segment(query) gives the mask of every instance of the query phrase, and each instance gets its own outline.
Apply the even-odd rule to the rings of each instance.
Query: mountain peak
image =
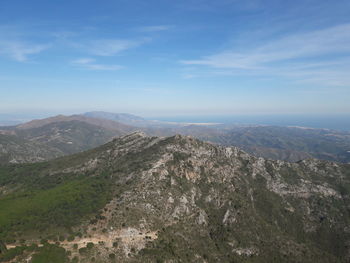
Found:
[[[45,223],[48,229],[67,235],[73,230],[82,233],[60,244],[81,262],[90,262],[90,257],[105,259],[112,253],[119,262],[245,262],[248,258],[258,262],[267,262],[272,258],[277,262],[349,262],[348,249],[344,244],[350,243],[349,224],[349,165],[318,161],[296,163],[268,160],[251,156],[235,147],[225,147],[204,142],[187,136],[177,135],[170,137],[150,137],[141,132],[133,132],[92,150],[49,162],[42,166],[27,167],[25,176],[19,174],[24,169],[15,169],[6,174],[6,170],[1,174],[11,182],[2,189],[25,187],[27,182],[38,191],[27,191],[30,201],[42,200],[29,196],[44,191],[43,196],[50,194],[65,197],[60,191],[74,191],[74,198],[69,202],[57,200],[53,203],[47,203],[48,208],[31,211],[36,217],[27,217],[28,210],[12,212],[19,206],[12,205],[16,197],[2,199],[7,210],[0,214],[0,228],[5,230],[3,237],[12,237],[14,226],[22,226],[21,233],[30,232],[34,239],[26,242],[37,242],[38,236],[45,237],[46,233],[36,228]],[[78,253],[73,244],[81,250],[88,242],[93,244],[88,253]],[[47,233],[49,242],[54,243],[51,233]],[[60,222],[65,222],[66,234]],[[16,240],[22,237],[17,233]]]

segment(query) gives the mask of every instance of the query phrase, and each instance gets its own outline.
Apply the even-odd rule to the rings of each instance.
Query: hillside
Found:
[[[296,127],[261,126],[253,127],[237,127],[227,130],[224,135],[212,139],[212,141],[218,142],[227,145],[234,145],[242,148],[252,154],[266,158],[279,159],[290,161],[296,161],[311,157],[319,159],[342,162],[350,162],[350,133],[324,129],[316,129]]]
[[[75,115],[67,116],[63,115],[60,115],[56,116],[43,119],[33,120],[29,122],[22,124],[16,126],[16,129],[20,129],[18,130],[24,129],[39,128],[48,124],[72,121],[78,121],[101,127],[106,129],[113,130],[117,130],[123,132],[129,132],[134,129],[133,128],[133,127],[114,121],[106,119],[100,118],[96,118],[79,115]]]
[[[170,123],[145,120],[140,117],[124,113],[90,112],[82,115],[65,116],[61,115],[39,120],[35,120],[12,127],[0,127],[0,134],[18,136],[11,138],[17,140],[17,149],[14,153],[0,137],[0,147],[4,149],[0,153],[0,160],[7,163],[10,159],[16,162],[35,162],[45,160],[94,148],[105,143],[113,138],[138,130],[142,131],[151,136],[171,136],[176,134],[189,135],[205,141],[211,142],[226,146],[237,146],[255,156],[267,159],[281,160],[295,162],[305,159],[314,158],[346,163],[350,162],[350,133],[331,130],[295,127],[262,126],[218,125],[198,125],[182,123]],[[31,145],[31,152],[37,152],[29,159],[27,154],[21,154],[28,152],[28,145]],[[5,152],[12,153],[15,158],[9,158]],[[42,148],[43,153],[39,153]]]
[[[63,155],[63,152],[58,149],[49,146],[38,142],[34,142],[14,135],[4,134],[0,134],[0,163],[21,163],[42,161],[55,158]]]
[[[267,160],[251,156],[235,147],[223,147],[178,135],[164,138],[148,137],[140,133],[134,133],[114,140],[93,150],[39,164],[13,165],[2,166],[0,170],[0,239],[4,241],[9,249],[0,256],[11,262],[24,262],[30,256],[33,263],[39,262],[43,258],[56,258],[52,262],[162,262],[348,262],[350,258],[350,206],[350,165],[310,159],[296,163]]]
[[[67,116],[59,115],[59,116],[33,121],[16,126],[10,127],[1,127],[0,132],[0,163],[12,162],[15,163],[38,162],[52,159],[57,157],[84,151],[101,145],[109,141],[114,137],[124,135],[137,129],[136,128],[112,121],[84,117],[79,115]]]
[[[82,116],[100,119],[112,120],[117,122],[126,124],[130,125],[134,125],[143,124],[147,122],[144,118],[130,114],[126,113],[114,113],[99,111],[96,111],[92,112],[87,112],[83,114],[82,115]]]
[[[112,120],[138,127],[149,135],[158,136],[170,136],[176,134],[190,135],[202,140],[216,143],[227,146],[238,146],[253,155],[269,159],[282,160],[293,162],[309,158],[313,158],[341,162],[345,163],[350,162],[350,133],[332,130],[300,127],[258,126],[231,125],[221,124],[211,125],[161,122],[145,120],[140,117],[128,114],[101,112],[90,112],[83,115],[105,120]]]
[[[108,129],[81,121],[74,120],[70,121],[65,121],[49,123],[40,127],[23,129],[16,130],[16,135],[22,138],[48,146],[59,150],[66,155],[79,152],[99,146],[110,140],[115,136],[120,136],[126,133],[116,129]]]

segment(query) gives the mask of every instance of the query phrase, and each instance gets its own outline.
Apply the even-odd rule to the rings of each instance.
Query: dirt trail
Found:
[[[70,249],[76,244],[78,245],[78,249],[84,247],[89,243],[92,243],[96,245],[102,242],[104,247],[112,248],[114,242],[118,242],[122,246],[125,253],[128,253],[132,247],[138,250],[143,248],[147,241],[151,241],[157,238],[157,231],[143,231],[133,228],[128,227],[119,230],[111,231],[107,233],[94,233],[91,237],[87,237],[77,238],[72,241],[67,241],[67,240],[60,242],[60,246]],[[19,245],[11,244],[7,244],[7,249],[14,248]],[[27,242],[31,244],[36,244],[40,247],[43,244],[39,244],[39,241]],[[55,245],[55,241],[49,240],[48,242]]]

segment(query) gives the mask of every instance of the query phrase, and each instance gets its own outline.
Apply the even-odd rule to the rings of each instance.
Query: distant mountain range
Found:
[[[113,138],[139,130],[154,136],[170,136],[176,134],[190,135],[202,140],[228,146],[237,146],[249,153],[264,158],[294,162],[309,158],[316,158],[347,163],[350,162],[350,133],[323,129],[315,129],[299,127],[257,126],[243,126],[215,124],[216,125],[183,123],[175,123],[147,120],[137,116],[123,113],[89,112],[81,115],[64,116],[60,115],[44,119],[35,120],[15,126],[0,127],[0,162],[31,162],[47,160],[60,156],[75,153],[93,148],[105,143]]]
[[[350,262],[350,165],[312,159],[293,163],[256,158],[235,147],[226,147],[204,142],[193,138],[179,135],[168,137],[151,137],[139,132],[119,137],[95,149],[41,163],[29,164],[10,164],[0,166],[0,262],[99,262],[285,262]]]
[[[85,117],[80,115],[65,116],[60,115],[51,118],[35,120],[15,126],[2,128],[0,140],[0,161],[8,161],[13,163],[22,162],[28,162],[48,160],[56,157],[79,152],[93,148],[105,143],[114,137],[124,135],[137,129],[136,127],[132,127],[124,124],[109,120]]]

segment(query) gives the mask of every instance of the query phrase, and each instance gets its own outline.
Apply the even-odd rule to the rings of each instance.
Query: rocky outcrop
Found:
[[[349,220],[350,216],[350,166],[312,159],[296,163],[268,160],[254,157],[235,147],[225,147],[203,142],[187,136],[160,137],[149,137],[142,133],[136,132],[114,140],[109,143],[91,151],[49,163],[40,174],[49,174],[50,176],[83,175],[97,178],[103,174],[112,187],[111,199],[99,213],[89,221],[79,222],[75,230],[83,233],[83,242],[96,242],[90,256],[107,260],[108,254],[113,253],[117,261],[124,262],[324,262],[349,262],[349,247],[345,245],[350,242]],[[89,257],[78,254],[72,247],[72,243],[64,247],[83,262],[89,262]],[[60,168],[59,164],[65,164],[64,169]],[[80,242],[81,238],[73,242]]]

